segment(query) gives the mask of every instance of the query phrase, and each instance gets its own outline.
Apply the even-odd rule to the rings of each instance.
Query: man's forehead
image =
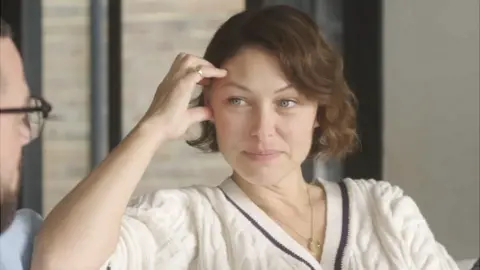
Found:
[[[23,66],[20,55],[16,47],[13,42],[10,38],[0,38],[0,68],[3,76],[3,80],[17,77],[23,77]]]
[[[6,91],[11,92],[16,96],[23,101],[29,96],[29,91],[25,79],[24,75],[23,64],[19,53],[16,47],[11,39],[3,37],[4,38],[0,38],[0,87],[2,88],[2,92]]]

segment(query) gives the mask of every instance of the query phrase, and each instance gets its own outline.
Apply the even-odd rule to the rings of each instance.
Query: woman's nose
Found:
[[[257,110],[252,116],[251,134],[249,135],[256,137],[260,140],[263,140],[273,136],[275,129],[275,113],[270,110],[266,108]]]

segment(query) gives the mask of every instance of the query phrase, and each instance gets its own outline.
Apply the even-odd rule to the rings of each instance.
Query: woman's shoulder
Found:
[[[400,198],[406,198],[411,199],[404,192],[402,188],[390,182],[382,180],[366,179],[355,179],[347,178],[343,180],[348,188],[350,193],[357,195],[369,196],[370,197],[377,200],[381,200],[383,202],[390,203]]]
[[[177,235],[191,235],[196,233],[192,229],[191,225],[197,222],[207,222],[211,221],[206,216],[213,216],[208,212],[212,211],[211,203],[212,198],[208,198],[206,194],[215,194],[211,197],[215,197],[216,192],[214,187],[195,186],[190,187],[162,189],[139,196],[135,197],[131,199],[124,213],[123,222],[125,228],[142,226],[153,230],[156,234],[165,236],[173,232]]]
[[[405,251],[403,255],[408,256],[410,261],[415,265],[416,269],[458,269],[455,263],[444,247],[438,243],[425,218],[417,205],[412,198],[405,193],[402,188],[386,181],[346,179],[343,181],[348,188],[352,206],[355,207],[357,220],[360,220],[359,215],[369,218],[362,220],[372,224],[371,228],[376,231],[375,235],[379,237],[381,242],[386,243],[382,246],[395,255],[399,248],[391,248],[391,239],[399,239],[398,246]]]
[[[192,205],[196,205],[206,203],[211,200],[220,195],[220,192],[217,187],[199,185],[189,186],[190,187],[172,188],[160,189],[134,197],[129,201],[128,208],[144,209],[153,208],[162,208],[166,207],[173,208],[187,208]]]
[[[346,185],[348,189],[350,198],[354,204],[360,204],[360,202],[367,202],[367,204],[361,207],[372,208],[375,209],[364,209],[369,210],[370,214],[382,215],[377,218],[385,218],[392,219],[400,225],[398,222],[415,219],[424,222],[424,218],[414,200],[404,192],[402,188],[394,184],[387,181],[370,179],[352,179],[348,178],[343,181]]]

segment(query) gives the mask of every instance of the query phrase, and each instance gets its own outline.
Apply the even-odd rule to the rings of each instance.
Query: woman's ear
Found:
[[[203,103],[205,107],[209,108],[212,113],[212,117],[209,121],[213,123],[214,123],[214,116],[213,109],[210,102],[210,93],[212,92],[204,87],[203,94]]]
[[[320,127],[318,120],[315,120],[314,123],[313,128],[317,128]]]
[[[203,93],[203,102],[204,106],[210,107],[209,98],[207,94],[205,90]]]

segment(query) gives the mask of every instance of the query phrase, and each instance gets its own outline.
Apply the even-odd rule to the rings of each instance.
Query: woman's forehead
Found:
[[[254,73],[258,71],[262,71],[269,74],[274,74],[278,76],[282,76],[282,74],[278,59],[273,55],[267,51],[261,48],[257,47],[245,47],[237,52],[234,56],[227,60],[222,67],[230,71],[237,73]]]
[[[245,49],[227,61],[222,67],[226,69],[228,72],[226,77],[219,80],[219,85],[232,86],[239,88],[247,88],[251,90],[258,89],[269,89],[274,91],[291,85],[282,71],[276,58],[260,50],[254,49]]]

